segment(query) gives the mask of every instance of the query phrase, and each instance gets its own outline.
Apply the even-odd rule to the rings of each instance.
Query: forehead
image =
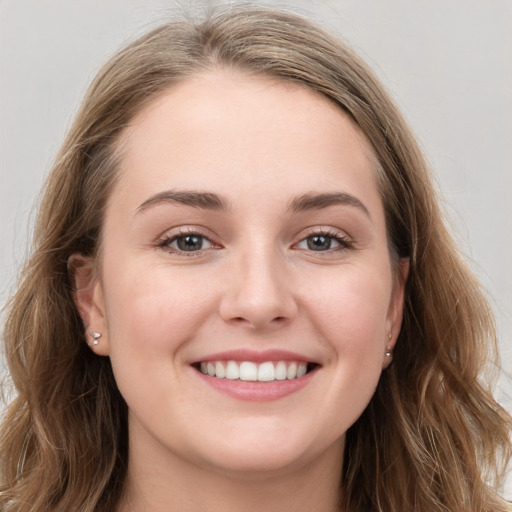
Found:
[[[282,187],[291,191],[294,185],[308,190],[337,187],[341,177],[345,175],[345,186],[350,188],[350,180],[375,189],[376,158],[368,141],[359,129],[343,111],[327,98],[303,86],[274,80],[266,77],[250,76],[237,72],[220,70],[189,79],[171,88],[153,101],[136,116],[122,135],[121,177],[117,187],[133,195],[157,193],[163,188],[205,188],[222,194],[227,187],[241,194]]]

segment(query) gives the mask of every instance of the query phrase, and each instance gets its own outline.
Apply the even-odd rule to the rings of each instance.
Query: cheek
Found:
[[[310,317],[319,331],[323,333],[324,340],[333,347],[339,357],[351,354],[355,356],[366,354],[368,350],[374,350],[385,343],[385,330],[391,292],[391,279],[386,279],[387,274],[373,271],[369,268],[343,269],[336,275],[327,274],[320,279],[305,302]]]
[[[314,287],[309,287],[310,292],[303,295],[302,299],[305,315],[313,326],[330,357],[325,366],[325,378],[327,383],[322,392],[315,400],[316,417],[315,426],[322,438],[333,441],[344,433],[357,419],[363,412],[374,393],[381,374],[385,342],[386,323],[391,287],[391,279],[386,278],[385,265],[372,270],[372,266],[344,266],[323,275],[317,274]]]
[[[336,277],[327,277],[315,287],[316,293],[309,298],[309,316],[329,351],[333,370],[330,391],[326,396],[326,410],[337,411],[335,420],[347,428],[363,411],[374,392],[381,374],[386,341],[387,316],[391,291],[391,277],[387,278],[386,266],[378,267],[355,267],[342,269]]]
[[[198,280],[189,273],[171,272],[168,267],[146,266],[142,265],[138,268],[118,266],[110,270],[109,279],[105,286],[106,292],[105,300],[113,365],[118,367],[122,361],[134,369],[139,368],[143,371],[151,371],[150,362],[155,357],[159,357],[170,362],[181,345],[194,337],[195,331],[211,308],[211,299],[205,290],[198,290]]]
[[[177,371],[182,353],[180,349],[196,336],[196,331],[212,309],[212,298],[197,288],[197,279],[185,278],[185,273],[170,272],[170,268],[147,265],[120,266],[119,262],[110,268],[109,279],[105,286],[105,304],[107,313],[111,363],[118,387],[133,413],[142,418],[151,418],[158,411],[175,409],[182,399],[175,384],[179,376]]]

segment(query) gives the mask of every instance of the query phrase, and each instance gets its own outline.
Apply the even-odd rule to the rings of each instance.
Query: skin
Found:
[[[376,161],[369,143],[344,113],[321,96],[303,87],[226,71],[216,71],[184,81],[161,96],[135,118],[122,137],[121,177],[107,204],[99,262],[91,262],[75,254],[77,292],[75,299],[88,331],[102,332],[101,342],[90,349],[111,359],[116,379],[129,408],[130,454],[126,492],[118,510],[185,511],[234,511],[336,511],[345,434],[365,408],[389,359],[384,353],[394,345],[400,327],[406,266],[403,262],[394,272],[387,245],[383,206],[375,181]],[[236,348],[255,350],[280,349],[294,351],[319,365],[302,389],[276,400],[255,402],[232,397],[207,385],[191,364],[209,354]],[[168,190],[205,192],[222,197],[225,208],[203,208],[160,198]],[[291,210],[290,205],[303,195],[343,193],[345,201]],[[177,238],[191,231],[203,235],[201,250],[180,253]],[[307,243],[322,232],[332,248],[314,251]]]

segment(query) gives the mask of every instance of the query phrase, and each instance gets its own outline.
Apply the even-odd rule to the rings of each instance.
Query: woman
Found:
[[[407,126],[367,67],[333,37],[297,16],[265,9],[232,9],[196,25],[186,21],[166,24],[117,53],[94,81],[50,175],[38,220],[35,251],[12,303],[5,331],[10,370],[18,395],[7,411],[2,432],[2,511],[85,511],[186,510],[499,511],[508,509],[487,482],[498,481],[510,453],[510,419],[479,379],[489,351],[496,349],[492,317],[478,285],[465,266],[444,227],[425,163]]]

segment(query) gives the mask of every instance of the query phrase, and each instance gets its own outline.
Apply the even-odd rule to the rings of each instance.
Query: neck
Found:
[[[298,512],[339,512],[339,505],[343,443],[341,439],[335,446],[331,446],[330,450],[303,464],[297,464],[292,467],[263,472],[246,472],[228,471],[197,465],[170,453],[156,452],[149,454],[145,445],[143,453],[138,453],[137,446],[131,446],[127,482],[118,512],[198,512],[206,509],[210,512],[261,512],[281,512],[287,510]]]

